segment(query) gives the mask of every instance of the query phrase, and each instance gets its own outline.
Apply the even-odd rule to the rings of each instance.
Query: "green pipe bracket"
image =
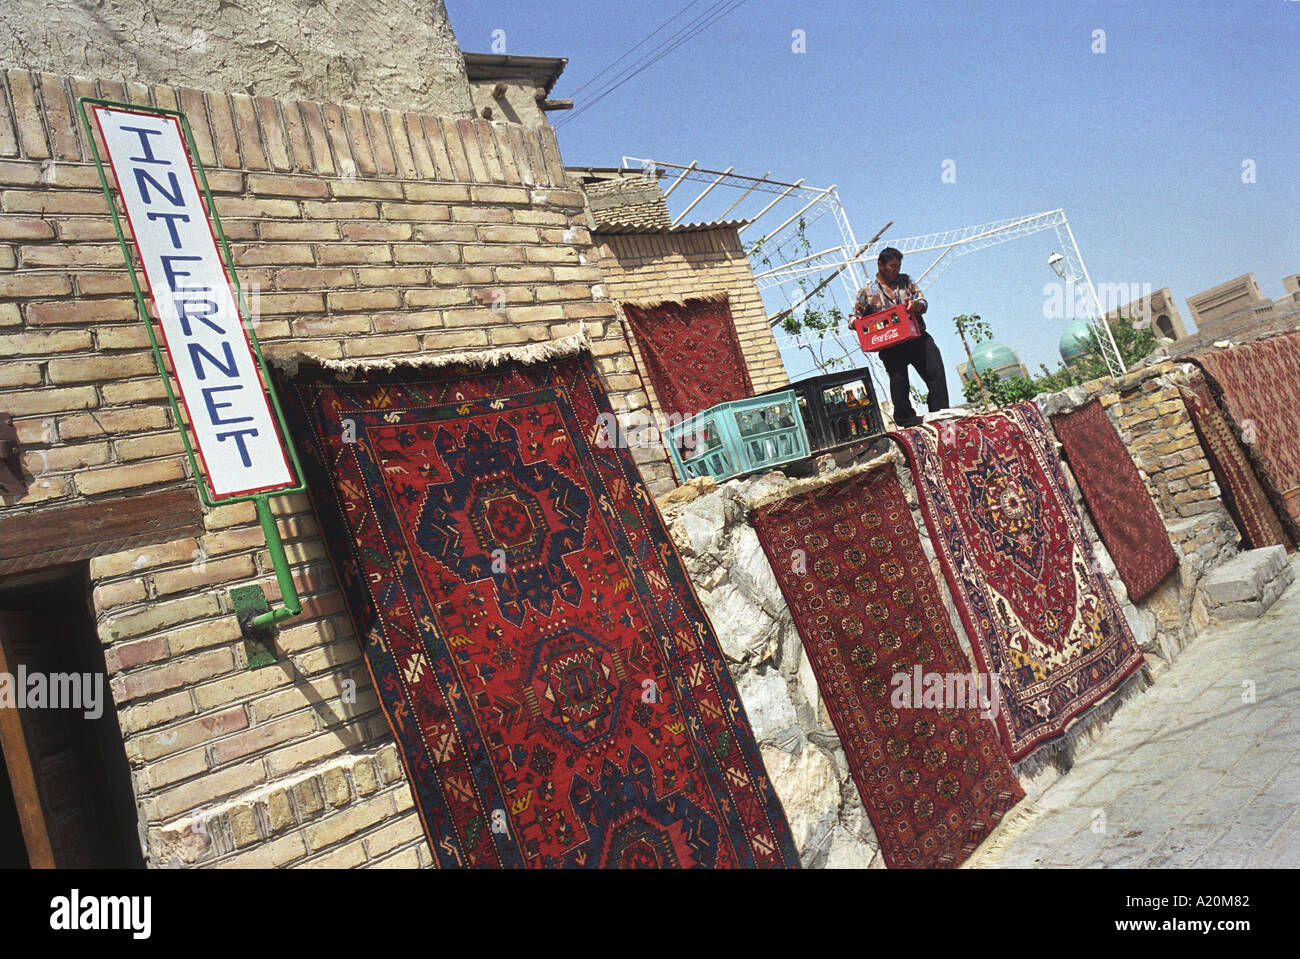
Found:
[[[301,613],[302,608],[282,541],[266,495],[258,495],[253,498],[280,590],[282,607],[272,609],[261,586],[248,586],[232,588],[229,593],[244,637],[249,669],[256,669],[275,663],[276,655],[273,640],[276,625]]]

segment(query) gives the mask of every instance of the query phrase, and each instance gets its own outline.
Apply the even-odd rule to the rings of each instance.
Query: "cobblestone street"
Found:
[[[1073,769],[1045,791],[1036,804],[1042,809],[1030,827],[990,864],[1002,867],[1295,867],[1300,865],[1300,584],[1292,584],[1265,616],[1255,620],[1212,627],[1189,647],[1149,691],[1124,705],[1099,741],[1079,759]],[[1300,569],[1300,558],[1292,558],[1292,569]]]

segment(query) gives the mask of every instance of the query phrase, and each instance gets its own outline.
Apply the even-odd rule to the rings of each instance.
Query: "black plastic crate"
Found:
[[[809,440],[810,456],[884,435],[885,429],[868,367],[864,367],[816,376],[768,392],[795,391]]]

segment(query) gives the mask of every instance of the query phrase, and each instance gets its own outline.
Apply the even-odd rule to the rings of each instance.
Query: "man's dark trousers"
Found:
[[[908,366],[915,367],[927,386],[928,394],[927,405],[931,412],[949,407],[949,398],[941,354],[932,336],[927,332],[917,339],[880,351],[879,355],[888,375],[894,420],[901,426],[918,419],[911,403],[908,374]]]

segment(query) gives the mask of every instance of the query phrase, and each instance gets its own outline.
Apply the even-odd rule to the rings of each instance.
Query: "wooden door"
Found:
[[[31,866],[38,868],[85,868],[104,864],[102,819],[97,823],[93,799],[98,790],[89,787],[87,771],[97,768],[98,761],[83,713],[73,709],[0,708],[0,742]],[[6,673],[16,688],[20,666],[26,666],[26,673],[41,672],[48,675],[76,671],[65,654],[69,619],[53,612],[0,611],[0,673]]]

